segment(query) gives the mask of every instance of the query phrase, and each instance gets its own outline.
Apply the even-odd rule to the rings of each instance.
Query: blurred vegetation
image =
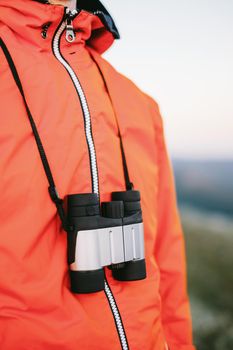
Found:
[[[232,249],[233,245],[233,233],[227,230],[217,233],[201,225],[194,226],[184,220],[183,226],[185,233],[187,254],[188,270],[188,282],[193,318],[194,340],[198,350],[233,350],[233,253]]]
[[[178,199],[181,210],[181,215],[185,236],[188,273],[188,284],[193,320],[194,342],[198,350],[233,350],[233,180],[233,161],[203,161],[175,160],[173,163],[175,175]]]

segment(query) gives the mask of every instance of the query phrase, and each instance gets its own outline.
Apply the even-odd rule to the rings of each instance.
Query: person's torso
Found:
[[[121,349],[119,328],[116,324],[116,315],[120,315],[130,350],[164,350],[164,338],[160,317],[159,274],[154,255],[157,224],[157,203],[158,165],[155,128],[147,97],[128,80],[116,72],[96,51],[85,46],[93,26],[99,25],[94,15],[83,11],[75,20],[75,25],[78,29],[74,43],[66,43],[65,32],[61,33],[55,46],[56,30],[61,24],[60,20],[49,28],[45,38],[40,37],[41,44],[35,46],[5,26],[0,26],[1,36],[8,47],[19,73],[26,98],[43,143],[59,194],[63,199],[67,194],[92,192],[93,178],[85,118],[80,101],[80,96],[71,73],[77,77],[85,94],[91,118],[90,128],[98,170],[96,174],[101,202],[109,200],[111,192],[125,190],[125,185],[117,122],[121,131],[130,175],[136,189],[141,192],[144,225],[147,278],[141,281],[119,282],[112,278],[111,270],[106,269],[106,278],[120,313],[115,313],[107,294],[103,292],[79,295],[72,294],[69,287],[66,253],[67,249],[66,234],[61,228],[61,224],[54,205],[49,197],[47,180],[21,97],[13,79],[7,62],[0,49],[1,130],[0,135],[0,187],[1,199],[0,220],[1,224],[0,241],[1,249],[0,310],[0,340],[2,349],[34,350]],[[64,59],[69,68],[59,59],[59,53]]]

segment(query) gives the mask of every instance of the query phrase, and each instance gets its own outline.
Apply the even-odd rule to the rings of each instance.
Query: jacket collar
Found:
[[[8,35],[9,31],[16,37],[16,43],[25,42],[23,43],[34,47],[40,51],[47,51],[51,50],[51,40],[56,30],[64,15],[64,7],[59,5],[53,5],[49,4],[44,0],[0,0],[0,28],[3,26],[1,30],[1,36]],[[119,33],[112,18],[102,4],[97,0],[78,0],[78,9],[80,12],[73,21],[74,30],[85,30],[85,37],[86,43],[89,47],[94,48],[97,52],[102,53],[110,47],[115,39],[119,38]],[[47,40],[42,39],[41,34],[45,23],[49,23],[48,37]],[[65,45],[71,45],[68,43]]]
[[[101,20],[105,26],[107,30],[111,32],[115,39],[119,39],[120,37],[119,32],[115,24],[113,19],[107,10],[99,0],[78,0],[77,5],[77,10],[84,10],[88,12],[96,14]],[[38,2],[45,4],[49,4],[49,0],[32,0]]]

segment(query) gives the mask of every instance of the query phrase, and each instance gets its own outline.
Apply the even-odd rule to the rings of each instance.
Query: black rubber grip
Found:
[[[145,259],[140,259],[142,260],[136,260],[130,261],[125,263],[123,268],[113,268],[112,270],[112,274],[115,279],[121,281],[132,281],[141,280],[146,278],[146,268]]]
[[[81,294],[85,294],[89,293],[98,292],[104,290],[104,278],[105,278],[103,269],[97,269],[99,270],[85,271],[74,271],[70,270],[71,291],[74,293]]]

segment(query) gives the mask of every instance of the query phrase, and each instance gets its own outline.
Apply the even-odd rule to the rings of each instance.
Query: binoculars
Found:
[[[112,274],[115,279],[121,281],[131,281],[140,280],[146,278],[146,270],[144,252],[144,236],[142,214],[140,202],[140,191],[129,190],[131,191],[113,192],[112,197],[110,202],[102,202],[101,206],[97,194],[93,193],[68,195],[67,215],[69,225],[73,228],[68,233],[68,261],[70,273],[71,289],[73,293],[90,293],[104,290],[104,280],[105,278],[104,267],[108,267],[112,270]]]

